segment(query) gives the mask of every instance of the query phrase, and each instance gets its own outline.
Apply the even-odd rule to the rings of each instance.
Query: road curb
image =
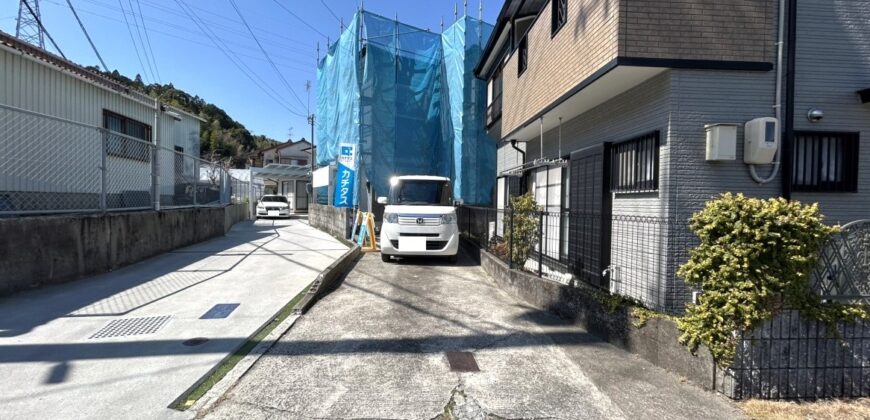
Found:
[[[196,417],[211,410],[222,398],[254,364],[264,354],[272,347],[283,334],[287,332],[298,319],[298,315],[293,314],[289,316],[271,332],[240,361],[217,383],[193,405],[183,412],[188,412],[192,414]]]
[[[356,244],[352,244],[351,248],[335,261],[322,271],[314,281],[306,294],[300,302],[294,307],[293,315],[302,315],[320,299],[334,289],[337,285],[339,281],[349,270],[362,254],[360,246]]]
[[[191,413],[195,417],[210,411],[252,366],[264,354],[286,333],[299,318],[303,314],[321,298],[335,288],[340,280],[350,269],[362,253],[360,246],[343,241],[352,247],[321,272],[312,283],[304,297],[295,306],[292,314],[288,317],[271,332],[240,361],[217,383],[191,406],[183,412]],[[202,378],[203,380],[212,374],[213,370]],[[220,366],[225,360],[217,364],[214,369]],[[199,383],[189,389],[194,389]],[[182,396],[187,394],[188,390]],[[256,335],[256,331],[252,336]]]

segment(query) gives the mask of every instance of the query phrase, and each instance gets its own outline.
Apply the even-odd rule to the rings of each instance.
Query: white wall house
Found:
[[[194,157],[200,154],[200,117],[158,103],[154,98],[128,89],[112,80],[55,55],[0,32],[0,211],[30,212],[83,211],[100,209],[100,196],[105,196],[104,209],[149,208],[155,202],[153,174],[158,167],[160,199],[167,205],[180,205],[179,186],[186,183],[191,193],[198,177]],[[156,154],[148,144],[156,144],[162,148]]]
[[[291,140],[268,149],[261,151],[263,167],[273,164],[289,165],[306,167],[311,163],[311,143],[303,138],[295,142]],[[308,194],[306,189],[307,181],[292,179],[274,179],[264,178],[266,192],[283,195],[287,197],[293,211],[306,211],[308,207]]]

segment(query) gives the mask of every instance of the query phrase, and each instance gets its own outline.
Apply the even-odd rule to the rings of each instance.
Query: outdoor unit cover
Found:
[[[744,147],[744,163],[749,164],[771,164],[777,151],[779,136],[779,125],[777,119],[772,117],[761,117],[749,121],[745,124]]]
[[[705,125],[706,135],[706,161],[719,161],[736,160],[736,150],[737,124],[711,124]]]

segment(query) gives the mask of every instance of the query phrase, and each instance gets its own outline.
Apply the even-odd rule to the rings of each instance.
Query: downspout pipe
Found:
[[[787,43],[786,41],[787,50],[785,106],[784,113],[784,133],[782,141],[782,151],[781,155],[783,158],[782,197],[790,201],[792,193],[791,177],[793,172],[792,151],[792,140],[794,136],[794,109],[795,71],[796,67],[795,63],[796,41],[797,5],[797,0],[787,0],[788,4]]]
[[[510,142],[511,146],[518,152],[520,153],[521,157],[521,164],[525,164],[525,151],[517,147],[517,140],[515,139],[511,139]]]
[[[775,100],[774,108],[777,124],[782,124],[782,98],[783,68],[783,49],[786,14],[786,0],[779,0],[778,25],[778,32],[776,46],[777,50],[776,65]],[[783,157],[788,155],[783,153],[783,146],[777,149],[774,159],[774,165],[768,177],[762,178],[758,175],[756,165],[752,164],[748,166],[751,178],[759,184],[765,184],[773,181],[780,169],[782,163]]]
[[[515,139],[511,139],[510,142],[511,146],[520,154],[521,165],[525,165],[525,155],[526,155],[525,151],[517,147],[517,140]],[[521,178],[521,186],[520,185],[521,190],[525,189],[525,185],[522,185],[523,183],[522,179],[523,180],[525,178]]]

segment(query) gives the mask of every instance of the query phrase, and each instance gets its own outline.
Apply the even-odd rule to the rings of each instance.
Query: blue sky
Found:
[[[328,37],[334,40],[340,32],[340,17],[347,23],[358,6],[359,0],[234,0],[240,11],[283,76],[282,80],[262,53],[228,0],[72,0],[73,4],[109,68],[116,69],[131,77],[139,72],[147,83],[157,79],[164,84],[170,82],[192,94],[196,94],[221,107],[255,134],[264,134],[280,140],[286,140],[291,127],[293,140],[311,135],[305,117],[308,98],[305,87],[306,81],[311,81],[311,108],[315,98],[315,47],[318,41],[323,52]],[[64,0],[39,0],[43,23],[68,58],[82,65],[98,65],[98,61]],[[364,0],[365,9],[386,16],[397,16],[405,23],[438,31],[442,17],[446,25],[452,23],[455,3],[462,15],[463,2],[451,0]],[[283,105],[274,100],[247,77],[233,63],[202,31],[181,8],[178,1],[190,7],[188,11],[200,19],[232,52],[232,56],[240,58]],[[0,4],[0,30],[14,35],[18,5],[18,0],[2,0]],[[484,20],[493,22],[502,4],[502,0],[484,0]],[[149,37],[156,67],[153,76],[144,55]],[[469,15],[477,16],[478,0],[470,0]],[[140,34],[145,46],[139,40],[135,22],[148,31]],[[131,35],[121,10],[122,4],[130,24]],[[143,63],[138,59],[131,36],[135,41]],[[287,85],[298,93],[298,101],[293,95]],[[46,39],[47,49],[54,51]]]

